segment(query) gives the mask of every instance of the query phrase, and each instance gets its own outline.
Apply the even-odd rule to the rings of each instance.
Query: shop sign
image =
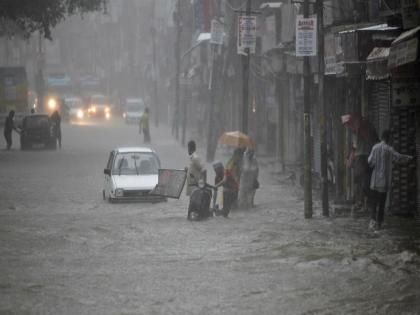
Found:
[[[336,74],[336,55],[335,42],[335,38],[334,34],[330,33],[325,35],[324,45],[325,55],[324,59],[325,65],[325,75],[332,75]]]
[[[313,56],[317,55],[317,18],[305,18],[299,14],[296,18],[296,57]]]
[[[246,54],[246,49],[249,49],[250,54],[255,54],[256,42],[257,19],[255,15],[240,15],[238,18],[238,41],[237,46],[238,54]]]
[[[416,61],[418,52],[418,38],[413,38],[413,39],[399,43],[391,47],[390,53],[388,61],[388,68],[394,68],[406,64]]]
[[[413,80],[407,81],[397,81],[392,83],[392,103],[394,107],[411,106],[420,106],[420,81]]]

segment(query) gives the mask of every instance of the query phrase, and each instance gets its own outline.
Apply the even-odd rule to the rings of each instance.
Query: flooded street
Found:
[[[188,222],[186,218],[188,200],[183,192],[182,199],[155,204],[139,203],[110,204],[102,199],[103,172],[110,150],[118,146],[141,145],[137,127],[116,122],[103,125],[63,125],[63,149],[55,151],[19,151],[16,137],[13,151],[0,153],[0,185],[2,189],[0,203],[0,314],[386,314],[420,314],[420,233],[413,221],[387,216],[385,230],[374,233],[367,230],[368,216],[324,219],[317,208],[314,220],[303,220],[303,205],[295,187],[278,184],[262,162],[261,186],[256,195],[257,208],[246,211],[233,211],[228,219],[219,217],[200,222]],[[151,130],[152,146],[161,158],[163,167],[183,169],[188,163],[187,151],[174,141],[166,127]],[[212,173],[210,164],[206,169]]]

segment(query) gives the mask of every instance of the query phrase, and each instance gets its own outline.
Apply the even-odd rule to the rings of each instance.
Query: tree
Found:
[[[34,31],[39,31],[47,38],[51,39],[51,29],[68,16],[75,14],[83,14],[89,12],[100,10],[106,10],[106,4],[108,0],[0,0],[0,35],[9,35],[20,34],[26,37],[30,36]]]

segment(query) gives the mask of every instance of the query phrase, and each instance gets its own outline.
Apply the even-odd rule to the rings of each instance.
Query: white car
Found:
[[[149,194],[158,184],[158,171],[160,167],[160,162],[156,153],[151,148],[133,147],[127,147],[125,148],[119,148],[111,151],[106,168],[104,170],[105,177],[103,191],[103,198],[110,202],[119,201],[145,201],[152,202],[165,201],[164,197]]]
[[[139,123],[140,119],[143,114],[145,109],[145,105],[143,99],[139,98],[130,98],[126,100],[123,116],[124,119],[127,124],[134,123]]]

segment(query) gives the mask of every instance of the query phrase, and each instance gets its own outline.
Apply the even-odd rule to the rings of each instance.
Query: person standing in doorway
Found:
[[[387,193],[391,186],[392,162],[405,163],[413,159],[413,157],[408,155],[404,155],[397,152],[394,149],[390,144],[390,140],[391,134],[389,130],[385,130],[382,135],[381,141],[373,147],[368,159],[368,163],[374,169],[371,176],[370,187],[372,191],[371,202],[371,220],[369,224],[369,229],[381,229],[384,218],[384,210],[387,197]]]
[[[143,114],[140,119],[140,123],[139,130],[140,134],[143,133],[144,139],[144,143],[151,143],[150,132],[149,126],[150,128],[149,119],[149,109],[150,108],[146,107]]]
[[[14,123],[14,119],[15,111],[13,110],[11,110],[6,118],[4,126],[4,135],[7,145],[7,150],[10,150],[12,145],[12,131],[14,130],[19,133],[18,129],[15,127]]]
[[[370,191],[369,187],[371,175],[371,169],[368,163],[368,158],[374,144],[379,140],[376,132],[374,128],[365,118],[361,118],[361,122],[356,135],[354,158],[355,194],[355,209],[362,209],[367,210],[367,200]]]

